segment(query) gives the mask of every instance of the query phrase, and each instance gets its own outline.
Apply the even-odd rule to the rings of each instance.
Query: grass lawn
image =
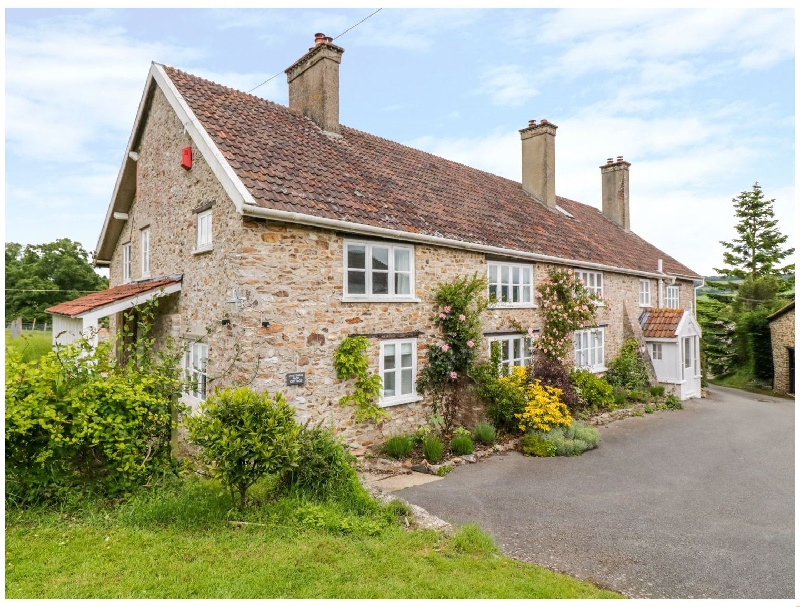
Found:
[[[24,363],[36,360],[52,349],[52,332],[36,331],[23,331],[21,336],[16,338],[12,339],[10,329],[6,329],[5,334],[5,343],[6,347],[11,347],[19,351],[22,355]]]
[[[191,481],[169,490],[157,491],[112,508],[87,507],[67,513],[6,508],[6,598],[623,598],[619,595],[547,569],[501,557],[490,537],[473,525],[467,525],[449,538],[432,531],[407,531],[402,527],[403,508],[378,507],[372,502],[358,506],[335,503],[318,504],[291,497],[271,498],[268,491],[254,493],[255,505],[244,515],[228,512],[229,499],[215,483]],[[252,524],[235,527],[227,521],[243,519]]]
[[[740,389],[753,393],[780,398],[791,398],[784,394],[780,394],[759,386],[759,384],[763,385],[763,382],[759,382],[749,370],[744,369],[725,375],[709,378],[709,383],[722,386]]]

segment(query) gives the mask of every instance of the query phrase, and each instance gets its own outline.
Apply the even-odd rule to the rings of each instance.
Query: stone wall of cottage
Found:
[[[132,243],[132,280],[141,279],[141,229],[150,227],[150,277],[183,273],[182,292],[164,298],[159,305],[156,335],[162,343],[167,335],[180,339],[203,339],[209,346],[209,375],[212,387],[247,384],[259,391],[282,391],[301,419],[329,426],[352,447],[376,445],[397,432],[411,432],[424,423],[430,410],[426,400],[390,407],[391,418],[379,424],[355,422],[352,407],[340,407],[337,401],[351,389],[353,384],[336,379],[333,352],[348,335],[369,335],[369,360],[377,373],[381,340],[388,335],[418,332],[418,368],[424,366],[426,349],[443,343],[430,319],[434,311],[432,292],[437,284],[461,276],[486,275],[487,261],[483,254],[425,245],[415,245],[415,291],[419,302],[342,302],[344,239],[368,240],[327,230],[240,216],[196,148],[190,171],[180,166],[182,148],[193,144],[161,92],[156,90],[138,151],[136,199],[112,258],[110,273],[111,286],[122,283],[122,245]],[[617,354],[626,337],[623,301],[637,319],[640,312],[638,277],[604,272],[604,294],[610,305],[600,310],[597,323],[605,328],[605,355],[607,363]],[[535,308],[494,308],[484,314],[485,333],[515,332],[514,326],[541,328],[541,321]],[[212,202],[213,250],[196,253],[196,208]],[[691,310],[694,298],[691,282],[680,282],[680,305]],[[287,373],[305,372],[304,385],[286,386]],[[549,265],[534,264],[534,284],[546,276]],[[239,304],[227,303],[235,287],[244,298]],[[657,305],[657,280],[650,281],[653,305]],[[488,337],[480,347],[488,356]]]
[[[774,376],[773,391],[785,394],[789,392],[790,388],[789,361],[789,353],[787,348],[794,348],[795,342],[795,312],[793,308],[770,322],[770,328],[773,354]]]

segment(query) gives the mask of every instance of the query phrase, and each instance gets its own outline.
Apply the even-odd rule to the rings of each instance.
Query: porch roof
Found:
[[[665,308],[644,311],[640,317],[640,324],[642,328],[642,332],[645,338],[673,338],[677,335],[678,329],[685,312],[683,309],[672,309]]]

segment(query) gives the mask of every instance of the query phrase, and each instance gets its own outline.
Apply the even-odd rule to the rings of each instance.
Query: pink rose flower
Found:
[[[527,333],[530,335],[532,335],[534,330],[533,330],[532,326],[531,328],[528,328]]]
[[[451,306],[445,306],[444,308],[444,312],[447,314],[449,314],[451,310]]]
[[[460,314],[459,317],[459,321],[463,322],[467,319],[466,318],[464,314]]]
[[[457,377],[458,377],[456,372],[452,372],[451,371],[450,376],[453,379],[457,379]]]
[[[444,313],[440,313],[439,315],[440,319],[446,319],[447,317]]]
[[[449,345],[447,344],[443,344],[441,348],[443,352],[447,352],[449,349]]]
[[[474,342],[471,340],[469,340],[466,344],[468,348],[473,348],[474,346]]]

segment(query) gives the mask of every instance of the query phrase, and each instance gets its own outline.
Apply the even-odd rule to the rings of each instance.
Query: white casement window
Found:
[[[141,251],[141,278],[148,278],[150,275],[150,228],[141,229],[141,237],[140,241]]]
[[[576,368],[582,368],[597,372],[605,370],[604,359],[604,328],[594,328],[583,330],[575,331],[574,335],[575,351],[575,364]]]
[[[578,278],[590,292],[602,297],[603,293],[603,274],[599,272],[576,269],[575,274]]]
[[[205,400],[207,393],[207,375],[206,370],[208,354],[208,348],[207,344],[196,342],[188,345],[185,351],[184,358],[184,375],[186,383],[184,394],[191,401],[197,402]]]
[[[645,307],[651,306],[650,280],[645,279],[641,279],[639,287],[639,305]]]
[[[131,279],[131,254],[132,248],[131,243],[127,243],[122,246],[122,265],[123,283],[128,283]]]
[[[491,357],[493,344],[498,344],[500,355],[500,372],[507,375],[510,371],[512,366],[529,366],[532,362],[532,356],[527,338],[523,335],[494,336],[489,339],[490,350],[489,353]]]
[[[345,242],[345,278],[344,293],[345,299],[358,300],[408,300],[414,298],[414,247],[402,245],[395,245],[361,242]]]
[[[662,360],[663,356],[662,343],[652,343],[652,360]]]
[[[379,372],[383,383],[382,396],[379,402],[380,406],[388,406],[418,400],[416,390],[417,358],[417,339],[384,340],[380,345],[380,367]]]
[[[212,211],[210,209],[197,214],[197,233],[196,250],[207,250],[212,248]]]
[[[680,307],[679,300],[679,286],[666,286],[665,307],[667,308],[676,309]]]
[[[499,306],[529,306],[533,304],[533,267],[527,264],[495,263],[491,261],[488,265],[488,279],[489,299]]]

